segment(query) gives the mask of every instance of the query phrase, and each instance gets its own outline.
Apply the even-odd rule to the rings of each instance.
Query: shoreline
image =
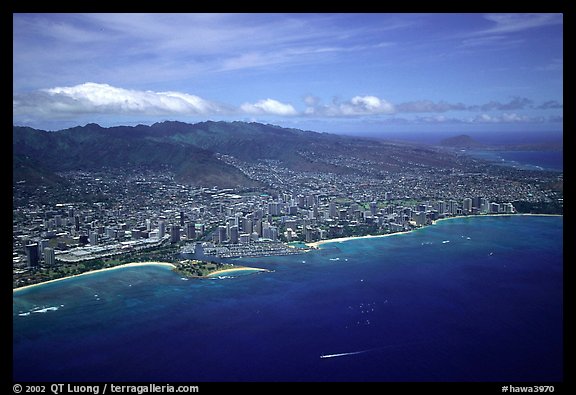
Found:
[[[223,273],[226,273],[240,271],[245,271],[266,272],[270,272],[270,270],[262,268],[246,267],[239,267],[237,268],[221,269],[208,274],[208,275],[202,277],[205,278],[209,278],[217,276]]]
[[[80,276],[84,276],[107,271],[115,270],[123,268],[131,267],[150,266],[166,266],[172,268],[172,269],[177,267],[174,264],[166,262],[148,261],[150,262],[136,262],[124,264],[106,268],[95,270],[73,275],[46,281],[15,288],[13,288],[13,293],[20,291],[47,284],[65,280],[75,278]]]
[[[410,233],[434,225],[439,222],[449,220],[461,218],[494,217],[529,216],[540,216],[563,217],[561,214],[516,213],[518,214],[488,214],[461,216],[455,216],[443,218],[433,221],[432,224],[410,230],[378,235],[352,236],[322,240],[303,244],[312,249],[317,249],[324,244],[333,243],[343,243],[351,240],[388,237],[398,235]],[[84,276],[107,271],[130,267],[148,266],[152,265],[169,267],[173,269],[178,267],[174,264],[168,262],[150,261],[145,262],[134,262],[96,270],[50,280],[15,288],[13,288],[13,294],[20,291],[47,284],[65,280],[81,276]],[[211,278],[221,274],[236,271],[241,271],[270,272],[270,270],[262,268],[246,267],[240,267],[219,270],[197,278]]]
[[[403,231],[380,235],[353,236],[322,240],[304,244],[313,249],[317,249],[322,245],[330,243],[341,243],[352,240],[363,239],[386,237],[397,235],[410,233],[427,227],[432,226],[439,222],[454,219],[490,217],[500,217],[523,216],[555,216],[564,217],[560,214],[546,214],[519,213],[515,214],[490,214],[453,216],[439,219],[432,222],[432,224],[406,231]]]
[[[345,237],[330,239],[322,240],[314,242],[309,243],[305,243],[308,247],[317,248],[322,245],[330,243],[341,243],[352,240],[387,237],[396,235],[409,233],[418,229],[413,229],[415,230],[403,231],[380,235],[375,235],[355,236]]]

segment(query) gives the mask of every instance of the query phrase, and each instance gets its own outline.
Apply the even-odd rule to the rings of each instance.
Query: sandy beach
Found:
[[[329,239],[309,243],[305,243],[307,247],[313,248],[317,248],[322,245],[330,243],[340,243],[351,240],[385,237],[401,234],[409,233],[426,227],[426,226],[410,230],[381,235],[374,235],[358,236],[348,237]],[[483,214],[479,215],[457,216],[448,217],[439,219],[432,222],[432,226],[433,225],[439,222],[453,219],[462,218],[494,217],[520,216],[563,216],[558,214],[542,214],[520,213],[517,214]]]
[[[388,234],[380,235],[375,235],[357,236],[328,239],[315,242],[306,243],[307,246],[313,248],[317,248],[322,245],[330,243],[340,243],[352,240],[387,237],[390,236],[407,233],[412,231],[404,231],[398,232]]]
[[[206,277],[212,277],[227,273],[239,271],[253,271],[268,272],[271,270],[261,268],[245,267],[237,267],[239,268],[224,269],[213,272],[207,275]]]
[[[84,276],[106,271],[115,270],[128,267],[134,267],[154,265],[167,266],[175,269],[175,265],[165,262],[156,262],[152,261],[150,262],[139,262],[129,263],[112,267],[100,269],[99,270],[89,271],[71,276],[64,277],[35,284],[25,286],[16,288],[13,289],[13,293],[19,291],[46,284],[73,278],[80,276]]]

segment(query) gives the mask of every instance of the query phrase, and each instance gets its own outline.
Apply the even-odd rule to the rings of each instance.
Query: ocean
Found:
[[[267,272],[210,279],[184,279],[164,266],[131,267],[69,279],[14,292],[13,298],[13,380],[18,381],[143,381],[147,382],[296,381],[376,381],[381,382],[460,381],[550,382],[563,380],[563,218],[558,216],[491,216],[451,219],[405,234],[324,244],[319,250],[295,256],[243,259],[232,262],[272,270]]]
[[[540,170],[563,171],[563,151],[504,151],[482,150],[467,150],[466,153],[473,157],[489,161],[493,163],[512,167],[525,170]]]

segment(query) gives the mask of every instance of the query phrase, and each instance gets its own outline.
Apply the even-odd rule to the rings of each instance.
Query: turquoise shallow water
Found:
[[[453,219],[407,234],[326,244],[318,251],[296,256],[235,260],[239,264],[265,268],[272,271],[213,279],[185,280],[166,267],[152,266],[120,269],[62,281],[15,293],[13,298],[14,380],[113,381],[524,381],[553,381],[562,379],[563,217],[516,216]]]

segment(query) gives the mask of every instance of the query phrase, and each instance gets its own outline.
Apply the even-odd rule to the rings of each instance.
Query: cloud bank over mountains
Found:
[[[303,108],[298,111],[292,103],[286,103],[270,98],[263,99],[253,103],[244,103],[238,106],[226,103],[219,103],[189,93],[172,91],[161,92],[126,89],[105,84],[88,82],[74,86],[50,88],[13,96],[13,113],[17,119],[19,115],[31,115],[35,117],[58,118],[73,118],[79,115],[102,114],[124,116],[213,116],[217,115],[232,116],[273,115],[283,117],[296,117],[309,118],[322,117],[345,118],[368,117],[383,118],[395,122],[431,123],[458,122],[486,123],[501,122],[543,122],[551,120],[546,116],[537,117],[529,116],[513,112],[529,109],[562,109],[562,104],[554,100],[537,103],[527,98],[513,97],[507,102],[492,101],[481,104],[450,103],[444,101],[418,100],[395,104],[387,100],[373,95],[355,96],[347,100],[333,99],[329,104],[323,104],[320,98],[308,96],[303,99]],[[412,116],[416,114],[442,114],[454,111],[457,115],[449,117],[443,115],[427,116]]]

